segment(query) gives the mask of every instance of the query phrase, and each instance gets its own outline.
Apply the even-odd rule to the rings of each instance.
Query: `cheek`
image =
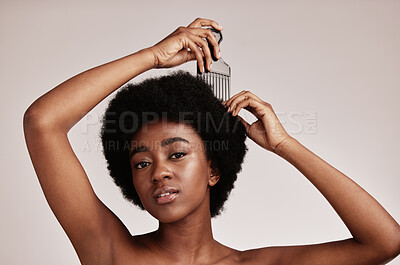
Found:
[[[198,191],[202,189],[206,189],[208,184],[208,172],[207,163],[201,160],[197,159],[193,159],[182,167],[178,167],[176,170],[176,174],[180,177],[180,181],[182,185],[182,188],[193,191]]]
[[[132,179],[134,187],[137,193],[141,199],[142,200],[144,192],[148,191],[150,188],[149,184],[146,185],[143,180],[139,180],[141,179],[137,176],[135,177],[132,176]]]

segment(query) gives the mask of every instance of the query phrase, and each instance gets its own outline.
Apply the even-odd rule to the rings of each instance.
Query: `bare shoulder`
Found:
[[[383,257],[381,251],[372,247],[367,248],[357,242],[353,238],[322,243],[304,245],[278,246],[247,250],[242,255],[247,257],[251,260],[252,264],[271,264],[278,265],[282,264],[287,265],[293,264],[300,265],[324,264],[328,265],[343,264],[383,264],[389,261],[387,258]]]
[[[280,264],[280,258],[282,253],[282,249],[278,247],[262,247],[264,248],[251,249],[240,252],[242,263],[240,264],[250,264],[255,265],[259,264],[266,265],[275,265]]]
[[[358,247],[352,240],[342,240],[340,241],[309,245],[277,246],[266,247],[241,251],[226,246],[219,243],[217,244],[215,253],[210,253],[214,258],[207,264],[220,265],[252,265],[263,264],[261,265],[300,264],[321,264],[322,261],[325,264],[355,264],[355,260],[364,260],[366,261],[372,258],[364,254],[365,258],[361,257]],[[154,231],[146,234],[131,236],[129,240],[120,242],[113,250],[114,264],[144,264],[171,264],[171,260],[163,255],[154,246]]]

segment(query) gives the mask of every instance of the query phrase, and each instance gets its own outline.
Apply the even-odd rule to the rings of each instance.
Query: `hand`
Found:
[[[206,40],[213,46],[215,52],[214,56],[219,59],[220,57],[220,51],[218,43],[215,37],[212,33],[210,29],[202,28],[203,27],[212,27],[221,31],[222,27],[214,21],[207,19],[198,18],[191,23],[188,27],[180,27],[164,39],[152,47],[150,48],[154,55],[155,60],[154,65],[157,68],[167,68],[179,65],[186,62],[196,59],[199,65],[200,71],[204,72],[204,62],[203,58],[205,58],[207,70],[211,70],[212,58],[211,53]]]
[[[292,138],[285,130],[276,115],[271,105],[263,101],[255,95],[248,91],[243,91],[233,96],[228,100],[223,102],[223,106],[229,107],[227,112],[232,112],[232,116],[237,116],[240,110],[243,108],[255,115],[258,120],[251,125],[239,116],[238,117],[246,129],[246,135],[259,145],[264,148],[279,155],[277,147],[286,141]]]

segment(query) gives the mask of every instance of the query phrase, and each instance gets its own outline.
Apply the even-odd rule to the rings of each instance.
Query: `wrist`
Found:
[[[150,48],[145,48],[139,51],[140,55],[141,53],[143,57],[144,56],[146,63],[147,67],[149,70],[152,69],[157,68],[158,64],[158,60],[153,50],[153,47],[148,47]]]
[[[286,154],[285,153],[288,149],[291,146],[299,142],[294,138],[290,136],[286,138],[275,147],[274,152],[276,154],[282,157]]]

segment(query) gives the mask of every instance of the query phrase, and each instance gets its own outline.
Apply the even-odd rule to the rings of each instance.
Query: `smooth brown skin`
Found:
[[[140,147],[148,147],[148,151],[137,153],[131,157],[131,163],[133,182],[137,192],[143,204],[147,211],[163,224],[172,223],[177,226],[180,223],[195,223],[195,220],[201,220],[210,219],[210,215],[209,188],[217,183],[219,179],[218,171],[211,167],[211,161],[206,159],[204,146],[200,137],[193,128],[187,125],[169,122],[164,124],[161,122],[157,122],[159,123],[143,126],[135,136],[133,140],[132,148]],[[154,190],[163,186],[171,186],[177,188],[180,192],[176,200],[172,203],[161,206],[154,201],[153,196]],[[193,210],[199,208],[205,210],[205,216],[200,217],[190,215]],[[174,137],[179,137],[189,142],[181,140],[173,142],[164,146],[160,144],[163,140],[170,139],[174,139]]]
[[[244,251],[234,250],[219,243],[213,239],[209,209],[209,189],[219,180],[218,169],[213,168],[200,149],[191,149],[189,144],[177,142],[162,148],[155,143],[172,136],[185,138],[193,145],[200,143],[200,137],[186,125],[170,123],[171,129],[161,131],[158,124],[152,125],[147,134],[139,134],[136,138],[149,147],[150,151],[132,156],[131,167],[141,162],[140,170],[133,170],[133,181],[144,204],[151,214],[159,219],[159,229],[149,234],[132,236],[122,222],[99,199],[94,192],[87,177],[68,140],[67,134],[71,127],[107,96],[128,81],[141,73],[153,68],[171,67],[196,59],[202,68],[205,55],[207,70],[211,65],[212,59],[204,37],[214,45],[216,56],[219,57],[219,47],[210,31],[201,27],[208,26],[223,30],[216,22],[205,19],[197,19],[187,27],[181,27],[156,45],[111,62],[86,71],[62,83],[38,99],[29,107],[24,116],[24,131],[29,152],[37,175],[49,205],[71,241],[82,264],[262,264],[331,265],[384,264],[400,253],[400,226],[376,200],[349,178],[331,166],[286,133],[270,105],[248,91],[242,91],[224,103],[236,116],[243,107],[259,119],[251,125],[242,120],[247,129],[247,135],[260,146],[282,157],[294,166],[321,192],[333,207],[350,231],[353,237],[346,240],[313,245],[277,247],[269,247]],[[154,205],[151,195],[156,186],[170,183],[182,189],[178,199],[166,207]],[[196,168],[196,175],[188,170],[188,166]],[[186,155],[175,154],[185,148]]]

